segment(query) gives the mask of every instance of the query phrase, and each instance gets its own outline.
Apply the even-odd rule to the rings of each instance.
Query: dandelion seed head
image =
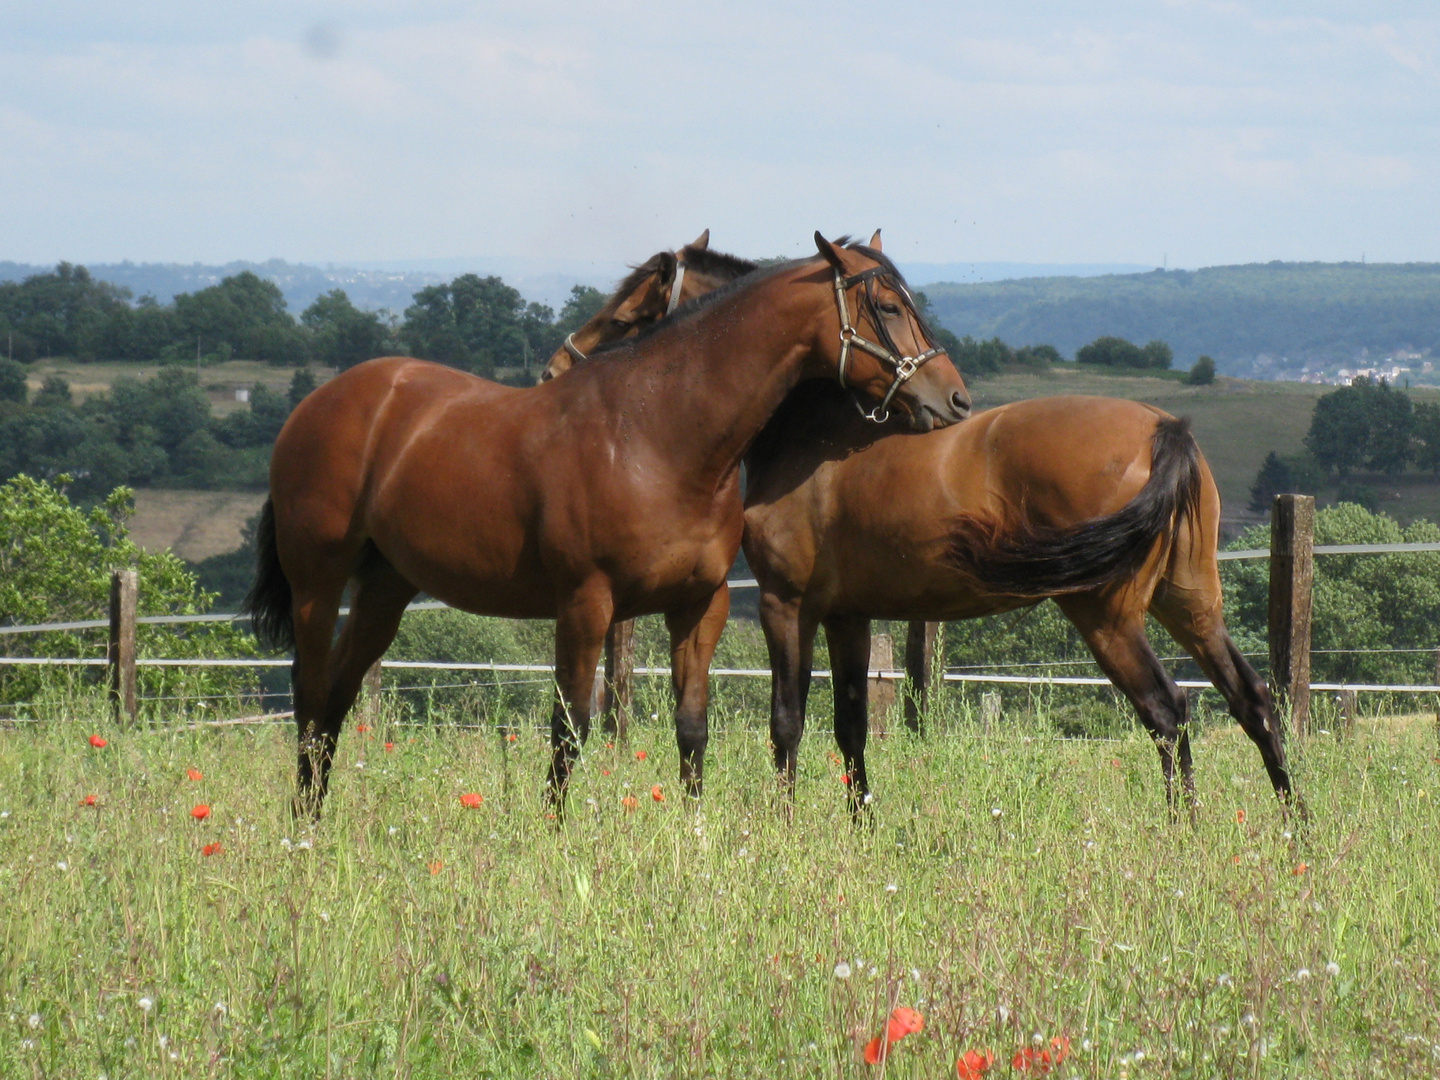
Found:
[[[1295,975],[1296,981],[1308,981],[1311,977],[1311,971],[1307,968],[1303,967],[1298,969]]]
[[[1340,971],[1340,967],[1337,962],[1331,961],[1326,964],[1324,969],[1326,974],[1331,977],[1335,977],[1339,975]]]
[[[150,997],[143,996],[138,999],[137,1004],[142,1011],[148,1013],[153,1009],[154,1003]]]
[[[852,974],[852,968],[848,963],[841,961],[835,965],[833,973],[836,979],[849,979]]]
[[[34,1013],[29,1015],[28,1020],[28,1026],[34,1031],[40,1027],[42,1019],[39,1013]]]

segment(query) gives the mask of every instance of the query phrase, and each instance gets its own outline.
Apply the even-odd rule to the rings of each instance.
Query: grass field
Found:
[[[151,552],[169,548],[182,558],[194,562],[240,548],[242,541],[242,529],[249,518],[259,512],[265,498],[265,492],[213,491],[178,489],[142,489],[135,492],[135,514],[129,519],[130,537],[141,547]]]
[[[32,395],[39,390],[48,375],[60,375],[69,382],[73,398],[78,402],[108,391],[114,380],[122,376],[143,380],[152,378],[160,370],[161,364],[108,361],[85,363],[59,358],[41,360],[29,366],[27,382]],[[252,360],[235,360],[202,366],[200,370],[200,385],[205,389],[213,413],[223,416],[248,406],[236,401],[235,390],[252,388],[258,382],[280,393],[287,391],[295,369]],[[311,365],[311,371],[319,384],[334,376],[334,369]]]
[[[865,827],[851,828],[828,738],[807,742],[793,820],[786,820],[770,776],[763,733],[732,716],[712,742],[704,804],[678,797],[672,734],[659,724],[639,727],[627,748],[592,739],[562,824],[545,817],[538,788],[547,750],[530,716],[515,733],[398,726],[393,715],[343,741],[328,815],[318,828],[297,827],[288,816],[293,741],[285,728],[122,732],[101,721],[99,701],[76,699],[49,722],[0,732],[0,1076],[569,1077],[951,1077],[963,1051],[993,1050],[997,1077],[1032,1039],[1069,1038],[1073,1054],[1053,1075],[1099,1077],[1415,1077],[1440,1073],[1440,935],[1435,840],[1440,831],[1433,720],[1369,722],[1347,743],[1318,738],[1292,750],[1313,819],[1303,830],[1282,820],[1251,746],[1227,727],[1207,731],[1196,750],[1203,804],[1196,825],[1166,823],[1154,753],[1146,740],[1058,741],[1037,720],[995,736],[893,737],[871,744],[876,799]],[[861,1065],[862,1048],[896,1005],[919,1009],[926,1021],[880,1068]]]

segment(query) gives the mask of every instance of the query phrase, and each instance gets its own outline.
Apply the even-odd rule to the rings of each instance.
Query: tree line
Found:
[[[546,305],[529,302],[500,278],[469,274],[419,290],[402,316],[357,308],[341,288],[320,296],[297,317],[289,312],[280,287],[247,270],[163,305],[148,295],[132,301],[130,290],[94,279],[84,267],[61,262],[54,271],[0,284],[0,354],[21,363],[58,355],[84,361],[104,360],[217,363],[240,357],[293,367],[316,363],[343,369],[379,355],[403,353],[444,363],[489,377],[548,358],[568,333],[580,326],[603,304],[604,295],[591,287],[577,286],[558,315]]]

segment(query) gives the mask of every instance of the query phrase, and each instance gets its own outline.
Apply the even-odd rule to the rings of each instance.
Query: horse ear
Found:
[[[881,230],[877,227],[870,240],[868,246],[876,251],[883,251],[881,240]]]
[[[686,246],[689,249],[703,251],[708,249],[710,231],[707,227],[695,240]]]
[[[658,280],[661,285],[669,284],[675,277],[678,261],[674,253],[667,250],[658,253],[656,257]]]
[[[819,253],[833,267],[843,273],[846,269],[842,250],[828,240],[817,230],[813,236]]]

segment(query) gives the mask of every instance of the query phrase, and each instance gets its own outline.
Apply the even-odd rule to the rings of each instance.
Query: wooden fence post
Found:
[[[633,704],[633,687],[635,619],[613,623],[606,635],[604,669],[604,681],[605,685],[603,731],[614,736],[621,743],[628,741],[628,727]]]
[[[381,714],[380,703],[380,696],[382,689],[382,673],[383,659],[377,659],[367,670],[362,682],[362,708],[359,719],[373,727],[378,723]]]
[[[1275,497],[1272,512],[1272,532],[1269,577],[1269,605],[1268,622],[1271,694],[1282,714],[1288,708],[1292,732],[1301,735],[1308,734],[1314,526],[1315,508],[1313,496],[1282,494]]]
[[[939,622],[910,621],[908,625],[905,653],[904,718],[907,728],[916,733],[923,731],[924,715],[928,705],[933,675],[934,651]]]
[[[997,690],[987,690],[982,693],[981,698],[980,723],[981,734],[987,736],[997,729],[1002,718],[1002,694]]]
[[[132,723],[136,720],[138,712],[136,669],[136,624],[138,600],[138,573],[133,570],[116,570],[112,572],[109,611],[109,634],[107,652],[110,693],[116,721],[125,720]]]
[[[885,678],[873,677],[868,679],[868,705],[870,733],[879,736],[887,735],[889,714],[894,704],[895,696],[894,680]],[[893,638],[888,634],[872,634],[869,667],[871,671],[887,672],[894,668]]]
[[[1344,738],[1354,733],[1358,716],[1358,696],[1355,690],[1346,688],[1338,692],[1338,700],[1337,737]]]

